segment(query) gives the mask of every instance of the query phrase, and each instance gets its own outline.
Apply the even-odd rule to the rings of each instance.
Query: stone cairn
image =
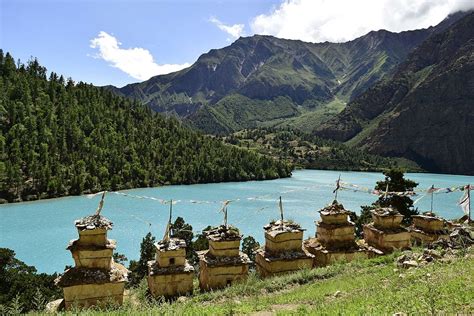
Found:
[[[225,224],[204,232],[209,244],[208,250],[198,252],[200,269],[199,274],[199,282],[201,290],[206,290],[222,288],[230,285],[236,282],[247,279],[250,261],[247,255],[240,251],[240,242],[242,237],[237,228],[230,226]]]
[[[265,231],[265,246],[257,250],[255,262],[257,271],[262,277],[266,277],[306,268],[312,268],[314,255],[306,252],[302,245],[303,233],[304,231],[299,224],[284,219],[281,198],[280,199],[280,209],[281,219],[277,221],[271,222],[267,225],[263,227]]]
[[[351,261],[355,259],[367,258],[367,254],[366,249],[360,247],[355,240],[355,223],[348,221],[348,216],[352,213],[346,209],[334,199],[333,203],[325,207],[319,211],[322,220],[316,222],[316,237],[305,241],[304,246],[311,254],[315,255],[314,266],[325,266],[338,261]]]
[[[373,247],[385,253],[389,253],[396,249],[402,249],[409,248],[411,244],[410,239],[411,239],[410,232],[405,228],[400,225],[404,217],[397,211],[390,207],[378,208],[371,211],[373,222],[368,224],[364,225],[363,229],[364,235],[364,239],[368,245]]]
[[[148,262],[148,285],[151,293],[154,297],[158,297],[162,296],[166,298],[170,298],[193,293],[193,281],[194,269],[186,259],[186,242],[182,239],[171,237],[171,231],[172,201],[170,203],[170,217],[168,222],[163,240],[155,243],[156,251],[156,256],[154,260]]]
[[[124,266],[113,261],[113,251],[116,247],[116,242],[107,238],[107,231],[112,228],[113,223],[99,214],[102,207],[104,195],[103,195],[98,209],[95,215],[90,216],[74,221],[79,234],[79,239],[70,241],[67,250],[71,251],[76,266],[68,269],[56,279],[56,284],[63,288],[65,308],[69,309],[74,306],[81,307],[88,307],[94,305],[99,305],[109,303],[122,304],[123,300],[125,282],[127,281],[128,271]]]
[[[416,244],[425,244],[433,242],[439,239],[446,239],[449,237],[449,233],[445,226],[445,222],[443,218],[438,217],[432,212],[426,212],[421,215],[412,215],[413,225],[409,228],[410,230],[412,241]]]

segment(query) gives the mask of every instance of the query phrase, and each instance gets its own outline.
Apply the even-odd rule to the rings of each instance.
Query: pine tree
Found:
[[[363,225],[371,221],[371,211],[376,208],[381,207],[392,207],[403,215],[405,216],[403,222],[406,226],[410,224],[412,220],[411,216],[418,214],[418,210],[413,208],[413,201],[409,196],[389,195],[381,195],[371,206],[361,206],[361,213],[356,220],[356,232],[357,236],[362,237]],[[399,192],[412,191],[418,184],[411,180],[405,179],[402,171],[398,169],[391,169],[383,173],[385,174],[385,179],[376,183],[375,189],[382,192],[387,190],[390,192]]]
[[[129,279],[129,286],[134,286],[138,285],[143,278],[147,275],[148,271],[148,261],[153,260],[155,256],[156,250],[155,245],[155,237],[149,232],[143,239],[140,246],[140,259],[137,261],[131,260],[129,269],[131,272]]]

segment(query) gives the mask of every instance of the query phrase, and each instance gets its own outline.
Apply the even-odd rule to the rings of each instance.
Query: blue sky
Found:
[[[194,62],[202,53],[228,45],[240,35],[268,34],[286,38],[310,41],[344,41],[360,36],[371,30],[383,28],[395,31],[425,27],[436,24],[449,13],[472,5],[471,1],[463,0],[365,0],[245,0],[211,1],[171,0],[167,1],[149,0],[74,0],[0,0],[0,47],[25,62],[31,56],[37,57],[48,69],[72,78],[100,85],[112,84],[118,86],[147,79],[150,76],[182,68]]]
[[[170,1],[115,1],[109,0],[91,1],[74,1],[58,0],[54,1],[22,0],[7,1],[1,0],[0,14],[1,28],[0,47],[5,51],[10,51],[15,57],[25,61],[31,56],[37,57],[47,68],[75,79],[91,82],[98,85],[114,84],[120,86],[137,80],[118,69],[110,66],[101,59],[92,58],[98,52],[90,47],[90,41],[103,31],[114,36],[121,42],[123,47],[142,47],[150,51],[158,64],[173,64],[192,63],[201,54],[211,49],[229,45],[228,34],[219,30],[215,25],[209,22],[210,17],[216,17],[229,24],[245,22],[249,18],[270,8],[275,1]]]

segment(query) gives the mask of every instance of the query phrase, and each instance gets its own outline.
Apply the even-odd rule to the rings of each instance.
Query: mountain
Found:
[[[286,164],[250,151],[224,144],[217,139],[203,135],[184,126],[177,119],[163,117],[135,101],[117,96],[110,92],[81,82],[76,84],[71,80],[66,80],[52,72],[47,80],[47,70],[35,60],[17,66],[11,55],[0,50],[0,203],[94,192],[104,190],[113,190],[169,184],[214,182],[268,179],[291,176],[291,168]]]
[[[404,157],[416,161],[426,169],[437,172],[474,174],[474,90],[474,13],[471,12],[443,32],[433,35],[412,52],[404,63],[400,65],[391,79],[378,84],[361,95],[348,105],[342,112],[325,124],[316,128],[315,133],[320,136],[346,142],[350,145],[363,148],[370,152],[390,156]]]
[[[240,38],[230,45],[221,49],[214,49],[203,55],[190,67],[172,74],[157,76],[141,83],[131,84],[122,88],[108,87],[116,93],[137,99],[156,111],[179,116],[192,125],[206,132],[215,133],[224,133],[264,125],[277,125],[291,118],[297,118],[303,115],[310,116],[309,121],[318,122],[334,116],[344,108],[346,103],[362,93],[393,70],[400,63],[404,61],[410,52],[430,35],[444,28],[459,17],[452,16],[436,27],[426,29],[396,33],[383,30],[371,32],[357,39],[343,43],[310,43],[294,40],[288,40],[267,36],[256,35],[251,37]],[[291,123],[298,128],[301,124],[297,119]]]

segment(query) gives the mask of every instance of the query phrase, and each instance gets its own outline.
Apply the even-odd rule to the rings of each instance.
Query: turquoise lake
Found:
[[[382,173],[301,170],[294,172],[291,178],[266,181],[189,185],[182,185],[121,191],[128,194],[166,199],[180,200],[173,208],[174,218],[181,215],[197,232],[209,225],[217,225],[222,223],[223,217],[219,211],[223,200],[241,199],[230,204],[228,208],[229,223],[238,227],[244,235],[252,235],[261,243],[263,239],[263,226],[271,220],[279,217],[277,198],[282,195],[286,218],[296,220],[306,229],[305,238],[315,234],[315,222],[319,217],[317,211],[332,201],[335,182],[340,174],[342,181],[373,189],[376,181],[383,179]],[[84,195],[46,200],[4,205],[0,205],[0,246],[13,249],[19,259],[30,265],[34,265],[40,272],[62,272],[65,266],[74,264],[70,252],[65,250],[69,240],[77,238],[74,220],[93,213],[97,206],[100,196],[89,198]],[[114,227],[108,237],[117,240],[117,252],[125,254],[129,259],[138,259],[141,239],[151,230],[154,236],[161,239],[168,216],[168,206],[152,200],[132,198],[120,195],[107,194],[102,214],[114,222]],[[433,184],[437,187],[451,187],[470,183],[474,183],[474,177],[470,176],[431,174],[407,174],[406,177],[419,183],[418,189],[425,189]],[[434,211],[447,219],[462,217],[463,213],[457,204],[462,192],[456,192],[448,194],[444,193],[434,195]],[[343,190],[339,192],[338,200],[348,209],[359,212],[361,205],[367,205],[375,201],[377,197],[368,193]],[[416,204],[420,211],[429,210],[431,197],[427,196]],[[191,200],[198,200],[202,203],[192,203]]]

